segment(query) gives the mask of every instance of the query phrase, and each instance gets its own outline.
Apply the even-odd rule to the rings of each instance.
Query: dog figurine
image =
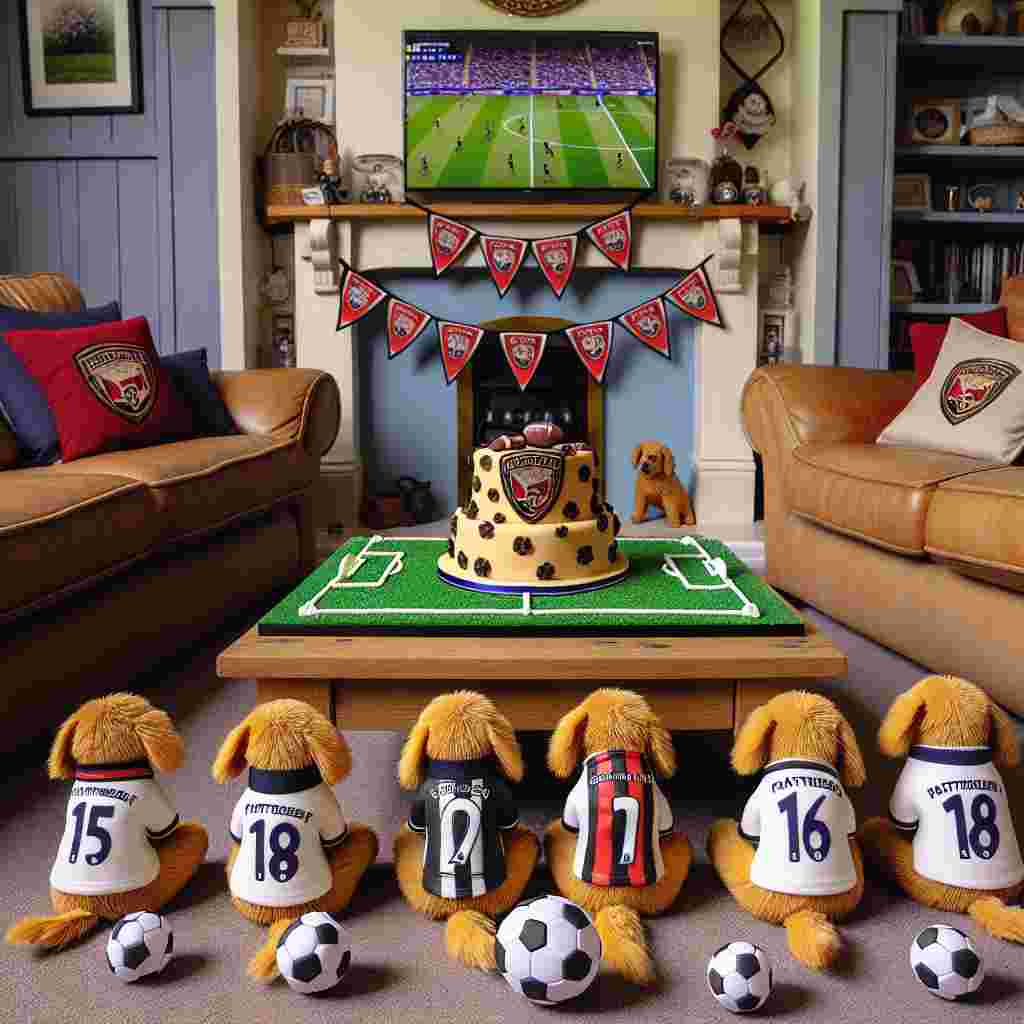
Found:
[[[708,857],[736,901],[758,919],[785,926],[792,955],[811,969],[823,970],[837,962],[843,944],[832,922],[848,916],[860,903],[864,888],[863,861],[855,836],[855,812],[845,790],[864,784],[866,768],[852,728],[834,704],[823,696],[801,691],[787,691],[751,712],[736,738],[731,756],[734,768],[740,775],[751,775],[765,767],[764,777],[746,804],[740,822],[724,819],[713,822],[708,839]]]
[[[979,687],[962,679],[937,675],[924,678],[894,701],[878,733],[879,748],[887,757],[908,757],[890,801],[890,820],[872,817],[863,824],[860,835],[866,856],[916,901],[934,909],[966,913],[995,937],[1024,943],[1024,908],[1006,905],[1018,902],[1024,880],[1024,868],[1002,779],[996,766],[1015,768],[1020,760],[1018,741],[1012,720]]]
[[[632,452],[632,465],[640,470],[635,487],[635,498],[632,523],[640,523],[646,520],[648,509],[652,506],[662,509],[668,522],[676,528],[686,525],[693,525],[696,521],[688,493],[676,475],[674,455],[669,447],[655,441],[646,441],[637,445]]]
[[[506,779],[519,783],[524,773],[521,752],[512,727],[488,697],[468,690],[435,697],[423,710],[404,744],[397,773],[403,789],[418,791],[408,821],[394,840],[395,873],[403,896],[413,908],[434,919],[446,919],[447,955],[467,965],[485,970],[495,970],[495,916],[507,912],[518,903],[540,856],[537,838],[521,824]]]
[[[52,745],[48,765],[49,778],[73,780],[64,831],[50,877],[52,905],[57,916],[24,918],[10,928],[5,937],[9,943],[61,948],[88,934],[102,920],[115,921],[129,912],[158,911],[188,883],[204,860],[208,845],[207,831],[196,822],[181,822],[154,775],[154,769],[166,774],[178,770],[184,759],[184,744],[169,716],[138,695],[117,693],[86,702],[62,724]]]
[[[352,760],[346,741],[327,718],[304,701],[281,699],[259,704],[225,739],[211,768],[214,779],[221,784],[237,777],[248,764],[248,787],[235,806],[230,823],[232,845],[226,867],[233,904],[245,918],[270,927],[266,941],[247,966],[250,977],[268,982],[277,976],[276,948],[280,938],[293,921],[309,911],[337,913],[347,907],[363,874],[378,856],[378,836],[367,826],[346,821],[331,787],[349,775]]]
[[[557,778],[567,779],[583,760],[583,770],[566,803],[562,819],[549,824],[545,837],[546,859],[558,890],[592,914],[602,941],[604,965],[632,981],[648,985],[656,976],[640,917],[660,914],[674,903],[689,872],[693,854],[685,834],[674,832],[673,813],[655,778],[673,777],[677,764],[670,734],[641,695],[622,689],[606,688],[597,690],[560,720],[549,743],[548,765]],[[623,829],[613,827],[621,811]],[[619,792],[625,782],[629,792]],[[611,785],[600,784],[604,776]]]

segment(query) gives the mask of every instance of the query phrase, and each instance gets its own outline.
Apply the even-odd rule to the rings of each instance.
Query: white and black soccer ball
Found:
[[[729,943],[719,948],[709,960],[706,975],[709,988],[717,1001],[728,1010],[737,1013],[751,1012],[760,1009],[769,998],[773,987],[772,969],[766,952],[755,944],[740,941]]]
[[[939,924],[924,929],[918,933],[910,947],[910,964],[919,981],[932,994],[948,1000],[961,1000],[975,992],[981,985],[985,976],[984,962],[968,936],[957,928]]]
[[[173,956],[173,931],[166,917],[147,911],[128,913],[118,921],[112,930],[106,946],[107,963],[112,973],[121,980],[130,983],[162,970]]]
[[[311,912],[303,915],[284,932],[277,945],[276,956],[279,971],[292,989],[305,995],[325,991],[338,983],[348,970],[351,959],[351,946],[347,930],[326,912]]]
[[[495,950],[497,968],[513,990],[535,1003],[552,1005],[581,995],[591,984],[597,974],[602,952],[601,940],[590,918],[584,910],[574,903],[561,897],[550,895],[519,903],[502,922],[497,932]]]

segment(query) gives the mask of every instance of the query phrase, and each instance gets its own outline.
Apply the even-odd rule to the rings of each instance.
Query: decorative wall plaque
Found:
[[[507,14],[528,17],[539,17],[557,15],[579,4],[582,0],[483,0],[489,5]]]

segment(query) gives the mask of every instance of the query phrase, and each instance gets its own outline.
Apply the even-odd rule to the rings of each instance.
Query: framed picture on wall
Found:
[[[931,182],[929,174],[894,174],[893,208],[897,210],[914,211],[928,211],[932,210],[931,197]]]
[[[140,113],[143,109],[140,44],[140,0],[18,0],[20,12],[21,60],[26,114],[30,116],[89,115]]]
[[[287,116],[300,116],[332,125],[335,116],[334,105],[334,83],[333,79],[317,78],[289,78],[287,82],[285,108]]]
[[[774,309],[762,308],[759,315],[760,325],[758,342],[757,365],[769,365],[780,362],[784,357],[787,346],[792,347],[795,343],[795,311],[788,309]]]
[[[910,113],[910,141],[914,144],[947,145],[958,145],[960,141],[961,115],[961,98],[920,99],[912,101]]]

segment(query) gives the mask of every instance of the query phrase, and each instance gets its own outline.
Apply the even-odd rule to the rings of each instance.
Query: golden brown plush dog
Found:
[[[11,943],[60,948],[89,933],[101,920],[114,921],[133,911],[158,911],[186,885],[204,859],[209,841],[205,828],[194,822],[181,822],[154,778],[154,768],[167,774],[178,770],[184,759],[184,744],[169,716],[138,695],[119,693],[86,702],[60,727],[50,753],[48,769],[52,779],[74,779],[65,830],[51,875],[51,900],[57,916],[24,918],[9,929],[5,938]]]
[[[674,527],[695,524],[695,518],[688,492],[675,474],[675,460],[670,448],[656,441],[645,441],[636,446],[632,454],[632,465],[639,470],[635,488],[635,499],[632,523],[639,523],[645,521],[650,506],[662,509],[668,522]]]
[[[331,787],[349,775],[352,761],[347,743],[327,718],[302,700],[282,699],[260,704],[226,736],[212,767],[213,778],[223,784],[249,766],[248,787],[235,808],[230,825],[233,844],[226,866],[233,903],[242,915],[259,924],[270,925],[268,939],[249,963],[248,972],[255,979],[270,980],[277,976],[276,945],[293,920],[310,911],[336,913],[347,907],[364,872],[377,859],[377,835],[365,825],[345,822]]]
[[[582,759],[585,767],[569,798],[561,820],[550,823],[545,834],[545,855],[555,883],[562,894],[595,915],[595,925],[602,939],[604,965],[633,981],[644,984],[651,982],[655,973],[639,915],[659,915],[673,904],[688,874],[693,854],[685,834],[673,832],[672,813],[654,777],[673,777],[677,766],[671,736],[640,694],[607,687],[596,691],[560,720],[549,744],[548,763],[555,776],[569,778]]]
[[[708,840],[708,857],[736,901],[758,919],[785,925],[791,954],[810,968],[821,970],[833,965],[842,949],[839,934],[831,922],[848,916],[862,899],[864,881],[862,857],[854,836],[855,819],[844,788],[860,787],[866,779],[863,761],[853,730],[834,704],[823,696],[801,691],[790,691],[777,696],[751,713],[739,732],[732,751],[734,769],[745,776],[767,767],[763,780],[746,805],[741,822],[725,819],[713,823]]]
[[[928,907],[968,914],[994,936],[1024,943],[1024,909],[1005,905],[1019,901],[1024,870],[1002,780],[995,766],[1016,767],[1020,760],[1017,736],[1011,720],[978,686],[951,676],[926,677],[896,699],[881,726],[878,738],[881,751],[889,757],[909,757],[891,800],[891,820],[872,818],[864,823],[860,835],[868,859],[896,881],[909,896]]]
[[[518,816],[505,780],[520,781],[523,774],[522,756],[511,725],[486,696],[466,690],[435,697],[423,710],[404,744],[397,773],[403,789],[419,790],[408,822],[396,837],[394,847],[395,870],[401,891],[411,907],[434,919],[446,919],[446,945],[449,956],[473,967],[495,970],[494,916],[511,910],[520,899],[539,857],[537,838],[518,822]]]

